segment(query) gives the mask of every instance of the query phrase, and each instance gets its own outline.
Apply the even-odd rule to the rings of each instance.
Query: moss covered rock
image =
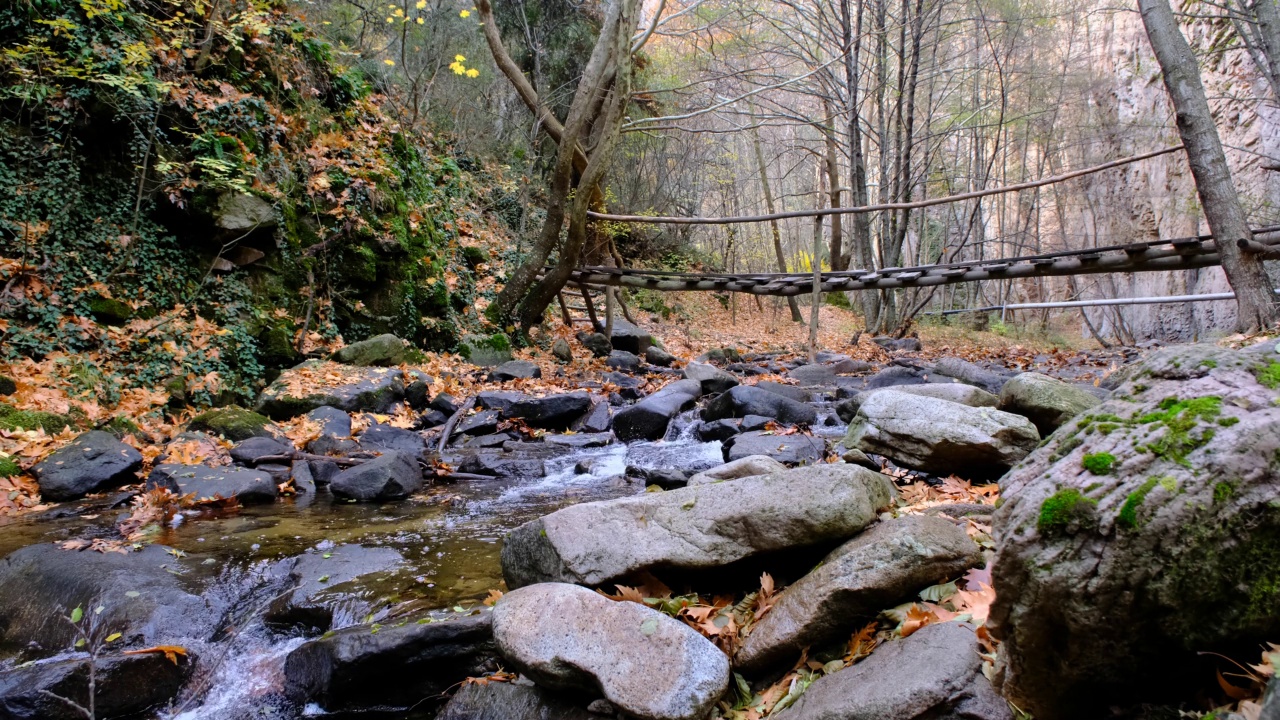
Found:
[[[128,304],[115,299],[104,297],[99,295],[89,299],[88,304],[90,312],[97,322],[109,325],[123,325],[133,317],[133,310]]]
[[[405,361],[408,347],[404,341],[392,334],[383,334],[344,347],[333,354],[332,360],[339,363],[363,367],[372,366],[393,366]]]
[[[75,427],[76,423],[68,416],[48,412],[19,410],[5,404],[0,404],[0,429],[11,430],[23,429],[28,430],[42,429],[49,434],[55,434],[61,432],[68,426]]]
[[[5,455],[0,455],[0,478],[6,478],[15,476],[21,474],[21,467],[12,457]]]
[[[271,420],[263,415],[237,406],[231,406],[207,411],[193,418],[187,429],[219,435],[236,442],[253,437],[273,437],[279,434]]]
[[[510,340],[500,332],[490,336],[470,335],[463,338],[458,347],[458,353],[473,364],[482,367],[494,367],[512,359]]]
[[[1169,348],[1151,355],[1105,402],[1060,428],[1049,440],[999,481],[1005,501],[993,518],[998,551],[994,566],[995,603],[989,624],[1000,641],[1001,686],[1006,696],[1041,720],[1103,716],[1107,704],[1187,700],[1196,679],[1183,674],[1195,668],[1196,652],[1258,645],[1280,635],[1280,391],[1267,385],[1274,354],[1274,342],[1239,351],[1199,345]]]
[[[16,382],[8,376],[0,375],[0,395],[10,395],[16,392],[17,388]]]

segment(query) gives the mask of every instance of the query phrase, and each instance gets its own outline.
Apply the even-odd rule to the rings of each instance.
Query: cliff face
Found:
[[[1099,12],[1086,21],[1086,54],[1091,76],[1086,96],[1092,138],[1106,138],[1089,144],[1085,153],[1090,158],[1120,157],[1179,142],[1172,109],[1137,11],[1103,11]],[[1243,48],[1228,49],[1239,41],[1228,24],[1202,21],[1183,28],[1202,61],[1202,75],[1237,187],[1256,227],[1280,219],[1280,173],[1262,169],[1280,155],[1280,116],[1268,86]],[[1085,179],[1064,218],[1068,235],[1083,245],[1107,245],[1151,239],[1189,236],[1208,232],[1185,157],[1178,152]],[[1214,301],[1173,305],[1153,305],[1089,311],[1092,322],[1110,336],[1119,331],[1135,340],[1191,341],[1231,332],[1235,322],[1235,302]],[[1219,267],[1196,271],[1100,276],[1080,282],[1083,299],[1215,293],[1231,291]]]

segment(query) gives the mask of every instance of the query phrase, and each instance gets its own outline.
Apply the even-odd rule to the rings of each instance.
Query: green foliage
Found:
[[[1086,527],[1095,523],[1094,511],[1098,501],[1086,497],[1076,488],[1063,488],[1048,498],[1042,503],[1036,529],[1045,534],[1068,531],[1072,526]]]
[[[21,467],[12,457],[5,455],[0,455],[0,478],[6,478],[15,476],[21,474]]]
[[[1109,453],[1102,452],[1087,454],[1082,458],[1082,465],[1084,469],[1095,475],[1106,475],[1110,473],[1116,461],[1115,456]]]

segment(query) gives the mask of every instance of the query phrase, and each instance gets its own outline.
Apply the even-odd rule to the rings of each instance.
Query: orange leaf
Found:
[[[161,645],[137,650],[124,651],[123,654],[130,655],[157,653],[163,653],[167,659],[176,665],[178,661],[177,658],[180,655],[186,657],[188,653],[184,647],[168,645]]]

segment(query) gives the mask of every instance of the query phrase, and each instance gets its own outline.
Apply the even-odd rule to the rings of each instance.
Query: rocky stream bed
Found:
[[[556,392],[530,388],[543,369],[518,359],[480,370],[493,384],[468,399],[433,391],[438,379],[401,365],[399,342],[384,337],[285,372],[250,409],[220,409],[200,417],[154,461],[106,432],[88,432],[35,467],[43,496],[63,502],[0,525],[0,718],[82,718],[93,700],[94,717],[173,717],[191,720],[322,717],[482,719],[568,718],[1009,719],[1026,710],[1038,718],[1151,717],[1203,704],[1200,651],[1234,651],[1280,637],[1280,491],[1275,470],[1280,453],[1280,368],[1273,343],[1241,350],[1196,346],[1158,350],[1104,378],[1098,364],[1057,365],[1043,374],[943,358],[926,361],[904,346],[877,365],[826,352],[816,360],[719,352],[685,362],[663,352],[643,333],[620,333],[613,341],[583,338],[610,366],[604,374],[559,379]],[[149,497],[186,497],[139,541],[121,533]],[[277,425],[303,416],[313,431],[297,445]],[[1280,714],[1276,704],[1236,708],[1255,718]]]

